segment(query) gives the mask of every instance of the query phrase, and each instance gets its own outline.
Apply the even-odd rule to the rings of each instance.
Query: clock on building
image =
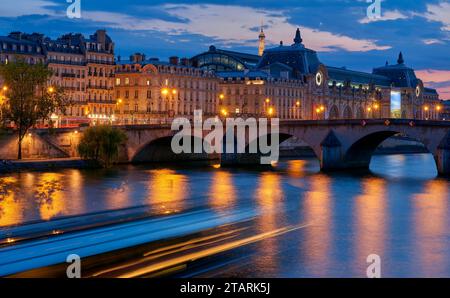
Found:
[[[421,89],[420,86],[417,86],[416,89],[415,93],[416,91],[416,97],[419,97],[421,93]]]
[[[319,72],[321,71],[317,72],[316,77],[316,84],[319,86],[321,86],[323,81],[323,76],[321,72]]]

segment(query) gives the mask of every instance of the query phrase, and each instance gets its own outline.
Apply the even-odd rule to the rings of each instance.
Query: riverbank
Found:
[[[6,160],[0,161],[0,173],[6,173],[26,171],[41,171],[57,169],[63,169],[72,168],[77,169],[88,168],[92,166],[85,161],[79,158],[60,158],[58,159],[44,159],[22,160]]]
[[[93,168],[93,165],[79,158],[59,158],[57,159],[46,159],[20,160],[8,160],[0,161],[0,174],[4,174],[17,172],[36,171],[44,171],[62,169],[80,169]],[[407,145],[400,145],[393,147],[388,146],[386,147],[379,147],[373,155],[413,154],[428,153],[427,149],[423,146]],[[286,148],[280,149],[280,158],[314,158],[315,154],[310,147],[298,146],[300,147]]]

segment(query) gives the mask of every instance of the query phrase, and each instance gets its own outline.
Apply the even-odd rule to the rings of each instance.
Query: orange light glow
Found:
[[[221,113],[223,116],[227,116],[228,115],[228,111],[227,113],[226,109],[222,109],[221,112]]]

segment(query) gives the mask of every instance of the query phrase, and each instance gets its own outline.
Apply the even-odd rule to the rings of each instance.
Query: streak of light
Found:
[[[190,249],[194,248],[208,245],[216,243],[221,241],[230,239],[236,236],[240,232],[245,230],[249,228],[241,228],[209,236],[194,239],[176,244],[160,248],[143,254],[144,258],[137,261],[128,263],[95,273],[93,276],[98,276],[118,270],[144,263],[150,260],[156,259],[164,256],[181,252]],[[204,242],[210,240],[220,238],[214,241]]]
[[[191,253],[171,259],[154,264],[126,273],[122,274],[116,277],[123,278],[131,278],[140,276],[168,268],[172,267],[177,266],[183,263],[210,256],[226,251],[257,242],[266,239],[278,236],[306,227],[308,225],[302,225],[300,226],[290,226],[281,228],[271,231],[263,233],[257,234],[257,235],[238,240],[200,251]]]

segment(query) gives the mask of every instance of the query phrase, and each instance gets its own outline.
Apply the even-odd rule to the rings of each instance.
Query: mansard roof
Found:
[[[397,64],[393,65],[387,65],[373,69],[373,74],[382,75],[388,77],[392,82],[395,87],[401,87],[414,88],[420,83],[416,76],[414,70],[406,65],[402,53],[400,52]]]
[[[196,67],[204,68],[212,70],[219,72],[224,71],[240,71],[246,69],[254,69],[259,61],[260,57],[256,55],[226,50],[218,49],[214,46],[210,46],[209,50],[195,56],[190,59],[191,63]]]
[[[315,73],[319,67],[320,62],[315,51],[307,48],[302,44],[302,40],[299,29],[297,29],[293,44],[289,46],[284,46],[282,42],[278,47],[265,50],[261,59],[256,68],[263,68],[275,63],[281,63],[293,68],[293,77],[298,77],[303,74],[308,74]]]
[[[269,78],[269,74],[267,72],[255,70],[251,70],[249,71],[239,71],[223,72],[217,73],[217,76],[224,79],[230,78],[237,79],[237,78],[242,79],[248,78],[249,79],[265,79]]]
[[[363,72],[351,70],[344,68],[339,68],[327,66],[326,67],[328,71],[329,79],[333,81],[339,81],[344,82],[348,81],[352,83],[359,84],[373,84],[379,86],[383,86],[387,87],[391,86],[391,80],[387,77],[379,75]]]

